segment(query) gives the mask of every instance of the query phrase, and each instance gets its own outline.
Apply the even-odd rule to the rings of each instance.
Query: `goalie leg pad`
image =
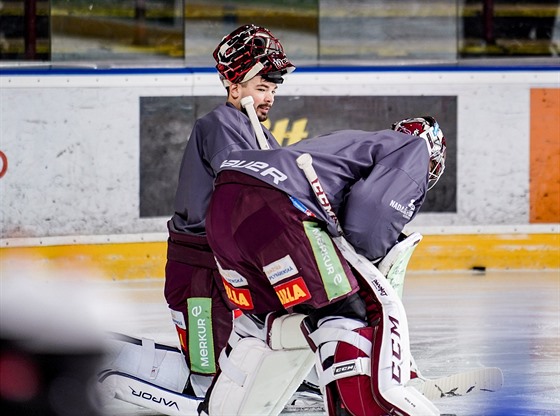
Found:
[[[400,298],[402,299],[403,290],[406,271],[409,261],[418,244],[423,238],[421,234],[414,232],[393,246],[386,256],[381,260],[377,266],[379,270],[387,279]]]
[[[363,415],[367,414],[376,415],[383,415],[387,413],[377,404],[371,391],[372,389],[371,373],[370,369],[371,363],[370,354],[346,343],[341,343],[337,346],[334,358],[333,373],[338,379],[335,381],[340,400],[346,409],[353,415]],[[370,327],[360,328],[355,330],[359,335],[369,340],[373,339],[374,328]],[[358,366],[359,360],[363,361],[364,357],[367,361],[365,366]]]
[[[223,352],[219,360],[221,372],[218,376],[212,389],[209,402],[209,416],[228,414],[263,416],[280,414],[286,404],[310,370],[314,361],[313,353],[309,349],[299,350],[273,351],[261,340],[254,338],[245,338],[240,341],[227,357]]]
[[[210,416],[228,414],[264,416],[278,415],[308,374],[314,363],[314,357],[299,329],[299,324],[304,317],[300,315],[279,317],[269,316],[262,329],[250,330],[246,317],[233,325],[235,329],[246,336],[242,338],[234,332],[230,338],[229,347],[223,350],[219,359],[220,371],[211,389],[208,404],[208,412]],[[262,337],[274,345],[272,349]],[[297,326],[299,333],[293,331]],[[262,330],[271,327],[270,331]]]
[[[329,415],[336,415],[341,414],[343,408],[351,415],[386,415],[387,411],[379,406],[372,394],[371,365],[372,340],[375,328],[366,326],[365,322],[353,319],[332,316],[324,318],[319,321],[319,328],[308,336],[317,350],[317,371],[319,375],[319,384],[324,395],[325,407]]]
[[[175,392],[182,392],[188,381],[190,372],[182,354],[177,348],[160,344],[156,344],[153,340],[144,338],[140,340],[124,336],[107,339],[107,346],[109,361],[103,365],[102,369],[123,373]]]
[[[267,336],[267,344],[274,350],[309,349],[309,346],[305,337],[301,329],[301,324],[306,315],[298,314],[289,314],[276,317],[270,314],[267,318],[267,325],[269,329]]]
[[[197,408],[203,399],[185,395],[161,387],[127,374],[112,370],[108,370],[100,374],[99,379],[99,390],[103,397],[116,398],[120,400],[153,410],[166,415],[177,416],[198,416]]]
[[[376,378],[371,376],[371,372],[376,373],[376,352],[379,348],[379,327],[366,327],[353,330],[361,336],[372,341],[374,356],[372,360],[363,350],[344,342],[338,344],[334,357],[333,372],[336,376],[336,388],[344,408],[353,416],[383,416],[388,414],[409,415],[439,415],[438,409],[414,388],[398,385],[390,388],[381,394]],[[364,361],[371,366],[369,374],[365,366],[359,366],[360,361]]]
[[[343,317],[329,317],[319,321],[319,328],[308,336],[318,349],[323,372],[319,378],[326,395],[326,406],[329,415],[338,415],[344,409],[354,416],[374,416],[391,414],[400,415],[438,415],[439,411],[433,404],[414,389],[405,387],[410,377],[410,356],[407,321],[402,304],[395,292],[376,269],[369,280],[360,276],[362,281],[360,294],[366,303],[368,311],[368,324]],[[364,274],[369,270],[364,269]]]

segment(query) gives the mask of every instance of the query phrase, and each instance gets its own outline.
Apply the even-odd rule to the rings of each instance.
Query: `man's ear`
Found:
[[[236,100],[240,99],[241,93],[241,91],[240,84],[231,84],[229,88],[229,94],[232,99]]]

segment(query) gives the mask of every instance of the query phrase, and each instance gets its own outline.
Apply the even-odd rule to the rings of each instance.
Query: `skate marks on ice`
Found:
[[[484,367],[499,367],[503,373],[503,388],[498,392],[449,398],[435,399],[435,403],[442,413],[455,413],[461,416],[560,416],[560,397],[558,393],[558,382],[560,375],[560,347],[558,339],[560,332],[560,271],[490,271],[485,273],[461,273],[409,274],[405,285],[404,302],[409,320],[412,352],[424,376],[431,378],[438,378],[454,372],[466,371]]]
[[[438,379],[455,373],[471,371],[484,367],[499,367],[503,372],[503,388],[499,391],[449,397],[453,393],[441,388],[447,395],[433,400],[443,415],[472,416],[558,416],[560,407],[558,392],[558,380],[560,376],[560,347],[558,341],[560,330],[560,273],[538,271],[516,272],[489,272],[483,273],[409,273],[404,288],[404,302],[410,326],[412,352],[424,376],[430,379]],[[163,296],[163,280],[155,279],[141,282],[111,281],[107,288],[124,296],[128,306],[134,310],[133,316],[114,318],[110,330],[137,337],[153,338],[158,342],[171,345],[177,345],[176,335]],[[114,399],[111,406],[107,408],[109,416],[152,416],[156,413]],[[325,414],[317,410],[309,412],[282,412],[286,415],[317,416]]]
[[[499,391],[503,385],[503,374],[500,368],[492,367],[484,367],[460,373],[454,374],[437,379],[414,379],[408,384],[413,386],[425,396],[433,401],[438,399],[456,397],[486,392],[490,393]]]

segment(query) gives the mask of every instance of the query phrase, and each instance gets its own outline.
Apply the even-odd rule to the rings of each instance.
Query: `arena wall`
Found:
[[[0,159],[0,218],[2,226],[0,253],[2,263],[21,257],[49,265],[84,263],[103,269],[110,278],[162,278],[165,261],[166,222],[172,213],[172,200],[182,151],[195,119],[216,103],[224,100],[225,93],[213,71],[114,71],[58,71],[50,72],[0,71]],[[435,114],[448,139],[450,153],[448,169],[422,210],[406,230],[421,232],[425,237],[411,263],[411,270],[520,269],[560,269],[560,70],[556,68],[526,69],[458,69],[454,68],[425,70],[368,68],[341,70],[304,68],[292,73],[278,91],[276,115],[268,126],[284,144],[337,129],[354,128],[375,130],[389,127],[390,122],[412,115]]]

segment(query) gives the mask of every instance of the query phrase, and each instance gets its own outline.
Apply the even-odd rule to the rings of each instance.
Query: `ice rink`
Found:
[[[485,366],[502,368],[504,376],[504,388],[498,392],[477,394],[471,396],[444,398],[434,402],[443,414],[453,414],[459,416],[560,416],[560,271],[489,271],[462,273],[408,273],[404,291],[404,303],[408,314],[412,352],[425,377],[433,378]],[[103,290],[111,294],[106,302],[120,301],[127,312],[111,320],[108,329],[137,337],[154,338],[157,342],[177,345],[176,335],[163,296],[163,279],[141,281],[113,281],[103,285]],[[106,408],[107,415],[154,415],[154,413],[114,399]]]

